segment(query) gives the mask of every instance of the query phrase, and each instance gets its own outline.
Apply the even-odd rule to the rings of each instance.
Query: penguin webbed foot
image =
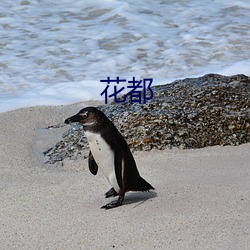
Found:
[[[117,207],[122,205],[124,198],[123,196],[119,196],[118,199],[119,200],[115,200],[101,207],[101,209],[109,209]]]
[[[109,190],[109,191],[105,193],[105,196],[106,198],[113,197],[117,196],[118,194],[113,187]]]

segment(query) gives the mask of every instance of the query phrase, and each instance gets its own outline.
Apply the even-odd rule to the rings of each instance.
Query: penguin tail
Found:
[[[139,177],[136,182],[133,186],[131,191],[145,191],[154,190],[154,187],[145,180],[140,176]]]

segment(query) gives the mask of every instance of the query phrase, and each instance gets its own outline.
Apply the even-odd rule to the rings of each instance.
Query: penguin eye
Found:
[[[88,116],[88,112],[83,113],[79,114],[82,118],[86,119]]]

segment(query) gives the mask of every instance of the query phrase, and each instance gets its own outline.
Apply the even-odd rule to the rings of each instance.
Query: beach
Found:
[[[95,177],[89,172],[87,159],[74,161],[66,160],[59,164],[44,164],[42,152],[55,144],[69,127],[49,130],[44,128],[61,123],[67,118],[86,106],[99,104],[92,101],[65,106],[44,106],[19,109],[10,112],[0,113],[1,140],[0,161],[0,185],[1,189],[0,200],[0,249],[185,249],[248,249],[250,242],[249,230],[250,226],[250,184],[249,180],[250,168],[250,143],[234,146],[218,146],[186,150],[174,149],[143,151],[137,151],[133,153],[142,177],[155,187],[155,191],[141,193],[131,192],[126,194],[123,206],[108,211],[99,208],[108,202],[103,194],[111,188],[100,171]]]
[[[0,32],[1,36],[0,63],[1,76],[0,89],[0,250],[27,249],[157,249],[250,249],[250,188],[249,97],[250,56],[249,51],[249,2],[241,0],[202,1],[131,1],[101,0],[93,1],[79,0],[73,1],[14,1],[2,0],[0,7]],[[64,137],[70,126],[62,125],[65,119],[75,114],[84,107],[104,105],[103,90],[110,86],[108,97],[117,89],[131,90],[132,81],[153,80],[152,87],[156,87],[154,102],[129,106],[118,104],[114,107],[109,99],[109,105],[105,106],[108,115],[119,125],[131,148],[140,173],[156,190],[142,193],[127,192],[123,205],[108,211],[100,208],[113,199],[105,199],[104,194],[111,188],[101,171],[95,177],[89,172],[86,144],[80,145],[77,140],[81,131]],[[174,81],[175,88],[163,86]],[[184,82],[179,85],[175,82],[185,78]],[[108,85],[107,79],[112,79],[112,84]],[[227,79],[223,76],[238,75]],[[43,152],[49,152],[46,159]]]

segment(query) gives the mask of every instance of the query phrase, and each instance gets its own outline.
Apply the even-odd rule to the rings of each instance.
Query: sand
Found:
[[[1,139],[0,150],[0,249],[160,249],[250,249],[250,143],[234,147],[230,146],[217,146],[209,148],[190,150],[180,150],[176,149],[161,151],[153,150],[149,152],[133,152],[141,175],[156,188],[155,192],[135,193],[127,193],[123,206],[109,210],[104,210],[99,208],[110,200],[104,199],[104,193],[111,187],[100,171],[95,177],[88,170],[87,160],[66,160],[63,164],[53,165],[43,165],[42,151],[53,145],[57,142],[68,127],[58,129],[46,130],[45,127],[63,122],[65,118],[76,113],[79,109],[93,103],[89,102],[66,106],[52,107],[39,107],[22,109],[0,114]]]

